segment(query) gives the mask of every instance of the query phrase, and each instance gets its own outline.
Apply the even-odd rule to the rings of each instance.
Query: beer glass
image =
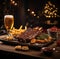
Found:
[[[11,31],[9,30],[12,30],[14,23],[14,16],[12,15],[5,15],[4,18],[4,25],[8,33]]]

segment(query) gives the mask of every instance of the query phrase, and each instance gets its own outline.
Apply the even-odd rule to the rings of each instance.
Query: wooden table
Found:
[[[0,44],[0,57],[2,55],[6,57],[4,58],[10,57],[8,58],[12,58],[12,57],[16,59],[18,58],[19,59],[19,58],[24,59],[29,59],[27,58],[34,59],[54,59],[51,57],[43,56],[41,53],[41,51],[32,50],[26,51],[17,51],[15,50],[15,46],[6,45],[4,44]],[[49,46],[52,47],[53,47],[57,44],[55,43],[51,45]]]

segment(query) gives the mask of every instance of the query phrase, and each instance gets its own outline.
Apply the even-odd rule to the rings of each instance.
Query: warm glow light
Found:
[[[55,7],[55,5],[52,6]]]
[[[15,2],[16,1],[12,1],[13,5]]]
[[[26,10],[29,11],[30,11],[30,9]]]
[[[36,17],[39,18],[39,16]]]
[[[56,7],[55,8],[55,4],[54,6],[49,0],[48,2],[45,6],[44,9],[43,13],[44,11],[44,15],[48,18],[52,18],[50,17],[54,18],[52,17],[57,17],[57,11],[58,11]]]
[[[46,21],[48,25],[49,24],[52,22],[49,20]]]
[[[10,0],[12,1],[14,0]]]
[[[15,3],[15,7],[17,4],[18,3]]]
[[[33,14],[34,14],[34,11],[30,12]]]
[[[49,19],[51,16],[48,16]]]
[[[33,15],[36,16],[36,14]]]

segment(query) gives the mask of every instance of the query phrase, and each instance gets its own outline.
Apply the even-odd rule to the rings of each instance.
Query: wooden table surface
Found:
[[[51,57],[43,56],[41,53],[41,51],[33,50],[30,49],[29,51],[17,51],[15,50],[15,46],[6,45],[4,44],[0,44],[0,51],[4,51],[3,52],[3,55],[5,52],[7,54],[11,53],[11,56],[13,53],[16,57],[16,55],[19,57],[22,55],[21,59],[23,56],[34,59],[36,58],[37,59],[37,58],[41,59],[39,58],[44,59],[54,59]],[[54,43],[49,46],[50,47],[55,47],[56,43]],[[7,52],[8,52],[9,53],[7,53]],[[1,52],[1,53],[2,53],[2,52]]]
[[[60,59],[60,51],[59,49],[59,53],[55,53],[54,55],[49,57],[42,54],[42,51],[40,50],[37,51],[37,50],[30,49],[29,51],[17,51],[15,50],[15,46],[14,46],[3,44],[0,43],[0,56],[6,56],[6,59],[8,55],[10,59],[11,58],[14,57],[14,59],[18,59],[16,58],[21,59],[19,58],[24,59],[29,59],[27,58],[34,59]],[[50,48],[56,47],[56,40],[54,43],[48,46],[48,47],[52,47]],[[2,37],[3,36],[0,37],[1,39]],[[59,48],[60,50],[60,47]],[[56,56],[56,57],[55,58],[55,56]]]

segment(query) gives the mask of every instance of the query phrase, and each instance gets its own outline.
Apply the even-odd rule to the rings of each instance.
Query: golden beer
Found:
[[[4,18],[4,22],[5,28],[8,30],[6,31],[10,31],[13,27],[14,23],[14,19],[13,15],[5,15]]]

